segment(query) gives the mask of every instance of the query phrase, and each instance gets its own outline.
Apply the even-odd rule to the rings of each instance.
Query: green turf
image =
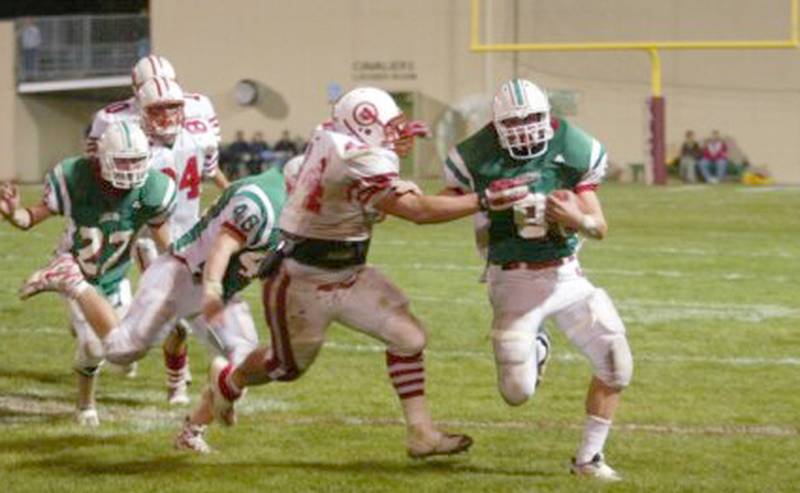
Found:
[[[0,223],[0,410],[0,491],[301,491],[670,491],[799,491],[800,349],[800,194],[797,188],[761,192],[737,186],[656,188],[605,186],[600,193],[611,228],[607,241],[587,243],[580,256],[590,280],[609,291],[627,324],[636,364],[633,384],[625,394],[606,450],[608,459],[627,479],[622,484],[605,487],[577,480],[566,469],[580,436],[584,392],[591,373],[587,364],[553,328],[555,351],[546,380],[530,403],[516,409],[505,406],[497,393],[488,333],[490,314],[484,287],[476,282],[481,267],[473,248],[470,220],[426,228],[391,219],[378,226],[370,257],[410,295],[414,311],[429,326],[428,389],[434,416],[448,428],[473,434],[477,442],[466,456],[423,462],[406,460],[398,404],[385,372],[382,349],[376,342],[337,326],[329,330],[329,343],[312,369],[299,382],[253,388],[241,408],[240,424],[232,429],[213,428],[208,437],[218,453],[202,458],[174,451],[170,444],[184,412],[165,405],[160,357],[157,350],[142,362],[139,378],[130,380],[104,369],[99,395],[102,426],[94,431],[73,426],[74,377],[70,370],[74,342],[67,331],[63,302],[48,293],[21,304],[14,295],[25,275],[45,263],[62,226],[58,218],[25,235]],[[196,343],[191,349],[195,398],[204,379],[205,353]],[[257,288],[246,291],[265,338]],[[34,200],[38,192],[34,186],[24,190],[26,200]]]

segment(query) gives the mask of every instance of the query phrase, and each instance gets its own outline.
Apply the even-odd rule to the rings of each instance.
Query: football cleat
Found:
[[[75,417],[75,422],[81,426],[90,427],[96,427],[100,425],[98,413],[95,408],[91,407],[89,408],[76,410]]]
[[[202,454],[207,454],[212,452],[211,448],[205,440],[204,435],[207,427],[204,425],[196,425],[191,423],[188,417],[187,417],[180,433],[174,438],[174,445],[176,449],[190,451]]]
[[[423,459],[438,455],[455,455],[467,451],[473,443],[473,439],[469,435],[443,433],[438,431],[432,436],[423,437],[413,432],[408,438],[406,443],[408,456],[413,459]]]
[[[622,478],[615,470],[605,463],[603,455],[597,452],[589,463],[577,464],[574,457],[572,460],[571,473],[579,476],[591,478],[606,482],[614,482],[621,481]]]
[[[538,387],[542,381],[551,355],[551,344],[549,339],[549,335],[545,330],[541,330],[536,336],[537,352],[538,359],[537,364],[537,379],[536,386]]]
[[[73,256],[67,253],[63,253],[55,256],[47,266],[34,272],[26,281],[20,289],[19,296],[23,300],[45,291],[53,291],[62,293],[72,298],[76,298],[79,293],[78,289],[81,284],[85,282],[83,274]]]
[[[226,426],[233,426],[236,422],[236,418],[234,406],[235,401],[242,397],[244,390],[238,395],[233,396],[225,381],[229,373],[233,371],[234,367],[224,357],[216,356],[212,362],[209,371],[209,386],[212,393],[212,409],[214,417],[217,421]]]

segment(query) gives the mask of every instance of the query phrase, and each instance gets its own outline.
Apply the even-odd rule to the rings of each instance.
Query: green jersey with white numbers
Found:
[[[603,146],[594,138],[563,120],[552,121],[554,135],[541,155],[527,160],[514,159],[500,146],[494,126],[490,124],[460,143],[451,150],[445,163],[445,177],[448,187],[464,192],[482,192],[495,180],[530,174],[536,180],[529,185],[531,192],[546,194],[558,189],[568,189],[577,192],[596,189],[605,173],[607,158]],[[489,211],[489,240],[488,259],[491,264],[503,264],[517,261],[542,262],[569,256],[575,253],[580,239],[573,233],[565,233],[554,225],[547,225],[547,232],[541,237],[533,239],[522,236],[525,214],[513,209],[501,211]]]
[[[141,187],[129,190],[115,189],[100,176],[99,164],[80,157],[62,160],[46,175],[44,201],[51,212],[62,215],[67,219],[67,227],[58,250],[71,253],[76,259],[87,281],[96,286],[107,296],[116,292],[120,281],[124,279],[130,266],[130,249],[131,241],[142,226],[162,224],[168,218],[174,208],[176,195],[174,183],[168,176],[156,171],[149,171],[146,181]]]
[[[193,227],[172,245],[172,254],[185,262],[195,276],[201,277],[206,260],[210,254],[214,242],[220,231],[225,229],[240,239],[245,245],[231,257],[223,279],[223,297],[226,301],[237,292],[245,288],[257,274],[261,262],[269,250],[277,246],[279,238],[278,219],[287,195],[283,176],[279,169],[274,168],[266,172],[234,182],[225,191],[214,204]]]

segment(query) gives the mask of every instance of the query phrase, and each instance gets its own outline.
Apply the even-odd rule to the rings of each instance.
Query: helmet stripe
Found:
[[[132,147],[132,144],[130,132],[127,122],[122,122],[122,128],[123,128],[127,143],[127,147],[130,148]]]
[[[514,79],[513,82],[514,94],[514,98],[517,106],[524,106],[524,99],[520,81],[519,79]]]

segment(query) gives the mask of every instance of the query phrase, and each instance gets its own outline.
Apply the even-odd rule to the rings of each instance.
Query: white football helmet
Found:
[[[176,78],[176,73],[171,63],[163,57],[155,55],[149,55],[142,58],[133,66],[131,76],[134,95],[144,83],[153,78],[158,77],[169,79],[175,82]]]
[[[137,97],[141,111],[142,126],[147,134],[167,141],[173,140],[183,126],[184,120],[184,102],[183,91],[175,81],[166,78],[156,77],[145,82],[139,89]]]
[[[538,87],[530,81],[522,79],[513,79],[502,84],[495,95],[492,103],[493,121],[501,146],[508,151],[512,158],[523,160],[532,158],[544,154],[547,149],[547,142],[553,138],[554,133],[550,119],[550,105],[547,95]]]
[[[101,177],[115,188],[120,189],[132,189],[140,187],[145,183],[150,165],[150,147],[147,137],[138,125],[129,121],[122,121],[111,124],[99,138],[97,155],[100,162]]]
[[[351,135],[368,145],[374,147],[382,147],[394,150],[402,157],[410,151],[414,136],[422,135],[427,128],[420,129],[418,121],[413,125],[409,125],[404,115],[390,94],[380,89],[371,87],[361,87],[352,90],[340,97],[333,105],[333,127],[335,131]]]

